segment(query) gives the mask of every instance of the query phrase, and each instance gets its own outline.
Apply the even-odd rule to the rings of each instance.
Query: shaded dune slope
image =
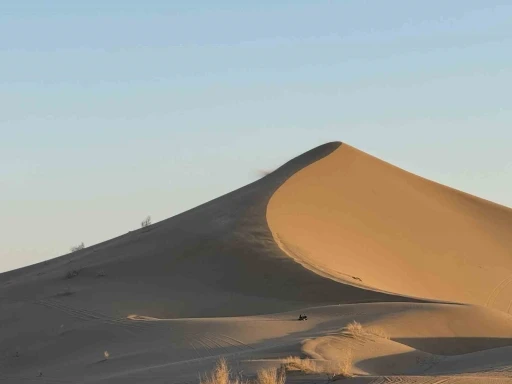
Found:
[[[93,308],[109,316],[125,317],[132,314],[160,318],[220,316],[231,316],[274,312],[320,304],[383,301],[403,301],[408,299],[342,284],[318,275],[290,259],[275,243],[266,221],[266,207],[273,193],[293,174],[332,153],[339,147],[340,143],[330,143],[314,149],[294,159],[263,179],[175,217],[72,254],[8,273],[0,275],[1,299],[13,303],[42,304],[55,299],[82,310]],[[65,278],[67,271],[78,270],[80,274],[70,279]],[[107,276],[97,278],[98,271],[103,271]]]
[[[275,239],[286,253],[306,267],[320,274],[342,282],[354,282],[375,289],[423,298],[478,304],[508,312],[512,311],[512,210],[419,177],[375,158],[347,145],[343,144],[329,155],[296,173],[279,188],[270,200],[267,211],[268,222]]]

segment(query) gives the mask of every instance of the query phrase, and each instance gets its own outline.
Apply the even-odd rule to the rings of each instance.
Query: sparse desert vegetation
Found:
[[[204,377],[200,377],[200,384],[248,384],[248,382],[240,378],[234,378],[229,369],[228,364],[225,358],[220,358],[217,363],[214,369],[208,374]]]
[[[257,374],[256,384],[284,384],[286,380],[286,375],[284,367],[278,368],[272,368],[259,370]]]
[[[77,269],[69,270],[66,274],[66,279],[71,279],[79,275],[81,271],[80,267],[79,269]]]
[[[247,378],[237,377],[231,373],[227,362],[225,358],[219,358],[215,367],[211,372],[203,377],[200,377],[200,384],[284,384],[286,380],[286,372],[284,367],[264,369],[258,371],[255,379],[251,380]]]
[[[302,358],[291,356],[286,359],[284,365],[285,369],[289,371],[299,371],[306,374],[325,374],[328,378],[331,381],[352,376],[352,354],[350,350],[346,350],[342,355],[341,359],[336,361],[318,361],[308,358]]]
[[[352,371],[353,364],[352,351],[348,349],[339,360],[335,361],[331,361],[327,364],[326,373],[329,379],[333,381],[338,379],[351,377],[353,376]]]
[[[200,376],[200,384],[229,384],[230,378],[229,379],[230,373],[227,364],[226,359],[222,358],[218,360],[216,366],[210,374],[206,374],[204,378]]]
[[[76,268],[78,269],[73,269],[68,271],[66,274],[66,279],[71,279],[78,276],[81,272],[82,269],[80,268]]]
[[[147,216],[141,223],[141,228],[145,228],[149,227],[152,223],[151,216]]]
[[[285,361],[284,365],[287,370],[294,371],[292,370],[300,371],[304,373],[319,373],[319,369],[317,365],[316,361],[308,358],[303,359],[299,357],[289,356]]]
[[[354,338],[361,338],[374,337],[386,339],[390,339],[386,333],[383,329],[376,327],[365,327],[358,322],[354,320],[341,330],[343,334]]]

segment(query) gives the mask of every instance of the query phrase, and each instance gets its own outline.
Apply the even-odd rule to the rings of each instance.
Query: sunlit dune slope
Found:
[[[267,220],[275,240],[288,255],[313,271],[336,280],[359,284],[384,291],[424,298],[480,304],[508,312],[512,311],[512,210],[507,208],[427,180],[400,169],[344,144],[329,155],[296,173],[281,186],[271,198],[267,210]]]

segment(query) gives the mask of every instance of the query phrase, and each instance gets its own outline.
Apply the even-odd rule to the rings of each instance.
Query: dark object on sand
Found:
[[[304,315],[300,314],[298,320],[300,321],[304,321],[308,320],[307,315]]]

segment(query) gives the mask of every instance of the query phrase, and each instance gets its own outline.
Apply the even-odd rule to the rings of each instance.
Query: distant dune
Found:
[[[0,381],[11,383],[41,382],[50,383],[198,383],[198,374],[211,368],[219,356],[226,356],[233,368],[251,376],[260,368],[279,366],[288,355],[315,359],[320,366],[344,358],[346,352],[352,356],[352,383],[446,383],[462,373],[470,383],[503,382],[512,376],[508,357],[512,345],[512,256],[512,210],[415,176],[337,141],[320,146],[296,158],[256,182],[169,219],[71,254],[0,275]],[[353,337],[342,330],[354,320],[366,327],[379,327],[382,336]],[[313,383],[326,376],[289,371],[287,383]],[[308,322],[295,321],[300,313],[308,313]]]

